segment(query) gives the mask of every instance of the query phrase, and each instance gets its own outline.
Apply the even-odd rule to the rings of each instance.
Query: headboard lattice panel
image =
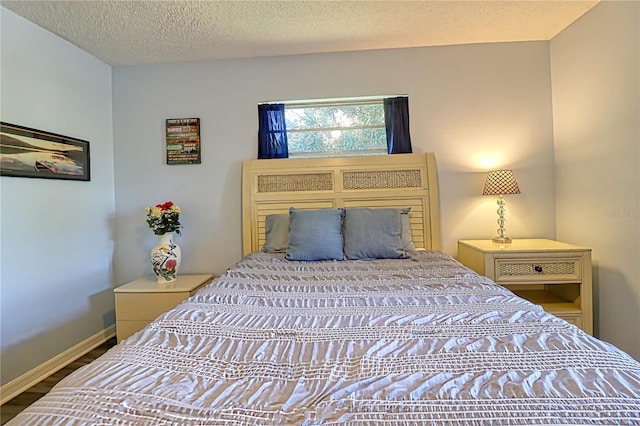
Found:
[[[311,174],[299,174],[293,175],[289,174],[271,175],[266,175],[258,176],[258,193],[277,192],[317,191],[329,190],[333,189],[332,173],[313,173]]]
[[[292,159],[248,160],[243,163],[243,255],[260,249],[264,243],[265,217],[270,214],[287,213],[290,207],[309,209],[347,207],[391,207],[400,208],[411,207],[410,221],[413,240],[417,248],[440,249],[440,232],[437,177],[434,154],[422,154],[406,154],[360,157],[313,159]]]
[[[364,171],[346,172],[343,174],[344,184],[343,186],[345,190],[374,189],[409,188],[419,188],[422,186],[421,175],[419,168],[414,170],[401,170],[379,171]]]

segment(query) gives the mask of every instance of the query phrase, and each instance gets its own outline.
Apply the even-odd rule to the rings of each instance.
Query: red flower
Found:
[[[174,204],[170,201],[168,201],[163,204],[157,204],[156,207],[157,207],[164,211],[165,210],[169,210]]]
[[[176,265],[177,262],[175,260],[171,259],[166,261],[165,266],[168,269],[174,269]]]

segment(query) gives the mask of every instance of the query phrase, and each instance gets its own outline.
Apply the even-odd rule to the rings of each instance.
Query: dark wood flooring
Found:
[[[50,376],[12,399],[1,406],[0,413],[0,424],[4,425],[6,423],[27,407],[47,393],[54,385],[73,371],[80,367],[89,363],[99,357],[116,344],[116,337],[109,339],[109,340],[75,361]]]

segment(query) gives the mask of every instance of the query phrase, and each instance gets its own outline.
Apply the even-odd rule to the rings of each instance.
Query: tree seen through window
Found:
[[[386,153],[386,134],[383,103],[382,99],[370,101],[348,102],[330,102],[299,105],[285,105],[285,115],[289,152],[290,156],[316,156],[382,154]]]

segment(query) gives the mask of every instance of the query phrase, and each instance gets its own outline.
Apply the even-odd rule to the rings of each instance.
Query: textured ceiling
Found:
[[[74,44],[108,64],[116,66],[152,63],[347,51],[491,42],[549,40],[594,6],[599,0],[563,1],[479,1],[401,1],[397,0],[377,1],[114,1],[1,1],[1,5]]]

